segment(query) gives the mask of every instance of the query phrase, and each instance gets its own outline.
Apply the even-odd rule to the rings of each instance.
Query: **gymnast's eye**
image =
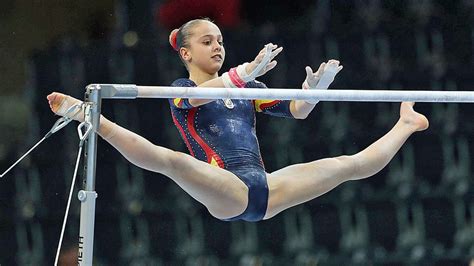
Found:
[[[207,40],[203,41],[203,44],[208,45],[212,44],[211,43],[211,41],[210,40]]]

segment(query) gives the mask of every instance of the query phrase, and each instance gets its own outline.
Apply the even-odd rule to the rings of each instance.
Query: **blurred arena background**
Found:
[[[262,45],[271,41],[284,47],[277,67],[261,79],[270,87],[300,88],[305,76],[304,66],[315,66],[332,58],[339,59],[345,67],[333,84],[333,88],[424,90],[474,90],[474,0],[349,0],[345,1],[313,0],[289,1],[277,0],[169,0],[101,0],[97,1],[47,0],[1,0],[0,7],[0,168],[1,173],[48,131],[56,119],[49,110],[45,97],[52,91],[58,91],[82,98],[85,86],[91,83],[131,83],[143,85],[168,85],[175,79],[188,74],[168,42],[169,32],[191,18],[210,17],[222,28],[227,54],[224,70],[252,59]],[[126,162],[114,149],[103,141],[99,142],[96,190],[98,194],[94,245],[95,265],[469,265],[474,263],[474,182],[472,169],[474,152],[474,104],[418,104],[417,108],[430,119],[431,129],[412,137],[386,169],[370,179],[342,185],[333,191],[304,205],[291,209],[270,220],[257,223],[236,222],[228,223],[217,220],[166,177],[139,169]],[[12,172],[0,180],[0,265],[49,265],[53,263],[77,151],[78,139],[74,125],[50,138]],[[337,103],[321,102],[307,120],[297,121],[259,116],[257,130],[267,171],[273,171],[289,164],[356,152],[383,134],[398,119],[398,104],[382,103]],[[133,101],[103,101],[103,113],[118,123],[144,136],[156,144],[180,151],[186,150],[173,126],[167,100],[140,99]],[[74,196],[63,248],[62,265],[76,265],[79,224],[79,200]],[[78,180],[76,191],[82,186]]]

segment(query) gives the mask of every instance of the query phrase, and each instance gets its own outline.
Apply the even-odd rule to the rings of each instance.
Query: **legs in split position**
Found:
[[[265,219],[271,218],[278,213],[286,209],[310,200],[315,198],[331,190],[343,182],[350,180],[357,180],[369,177],[375,174],[385,167],[408,138],[412,134],[417,131],[421,131],[427,129],[429,124],[427,118],[423,115],[418,113],[413,110],[414,103],[404,102],[400,108],[400,118],[393,128],[381,138],[362,151],[354,155],[323,159],[311,162],[289,166],[267,175],[267,181],[270,189],[268,207]]]
[[[374,175],[387,165],[411,134],[417,131],[422,131],[428,127],[428,121],[425,116],[414,111],[413,107],[414,103],[405,102],[400,105],[400,118],[393,128],[381,138],[362,151],[354,155],[323,159],[307,163],[289,166],[267,175],[267,180],[269,191],[267,211],[264,219],[270,218],[286,209],[313,199],[329,191],[345,181],[362,179]],[[155,145],[142,137],[102,117],[101,118],[98,134],[112,145],[130,162],[142,168],[163,174],[169,177],[194,198],[206,206],[210,213],[217,218],[222,219],[234,217],[242,213],[246,209],[248,201],[248,187],[235,175],[228,171],[198,160],[189,155]],[[48,98],[52,111],[61,115],[61,111],[80,101],[71,97],[57,93],[51,93]]]
[[[239,178],[229,171],[219,168],[198,160],[189,155],[158,146],[153,144],[144,138],[114,123],[102,116],[100,120],[100,125],[97,133],[114,147],[128,160],[132,163],[144,169],[160,173],[169,177],[194,198],[206,206],[210,213],[217,218],[222,219],[234,217],[242,213],[247,208],[247,200],[248,188]],[[57,93],[53,93],[47,96],[51,110],[55,113],[62,115],[61,111],[65,110],[70,106],[80,102],[80,101],[64,94]],[[73,119],[80,120],[82,116],[77,116]]]

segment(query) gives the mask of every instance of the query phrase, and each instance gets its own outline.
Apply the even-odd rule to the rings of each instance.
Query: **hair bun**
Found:
[[[169,39],[169,41],[171,45],[175,51],[178,51],[177,40],[177,35],[179,30],[178,29],[174,29],[170,34]]]

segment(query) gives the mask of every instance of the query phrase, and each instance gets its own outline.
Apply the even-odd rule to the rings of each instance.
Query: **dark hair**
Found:
[[[207,21],[207,22],[211,22],[213,21],[208,18],[200,18],[198,19],[194,19],[187,22],[182,25],[179,29],[175,29],[170,33],[169,40],[170,44],[173,48],[174,50],[179,51],[180,47],[184,47],[188,48],[189,44],[188,42],[189,38],[193,35],[192,29],[197,25],[202,22]],[[185,66],[187,67],[185,62],[184,61],[181,57],[181,55],[179,55]]]
[[[192,28],[200,23],[205,21],[209,22],[213,22],[208,18],[201,18],[197,19],[191,20],[185,23],[178,29],[174,29],[170,34],[169,38],[171,46],[177,51],[182,47],[188,47],[188,40],[189,38],[192,34]]]

